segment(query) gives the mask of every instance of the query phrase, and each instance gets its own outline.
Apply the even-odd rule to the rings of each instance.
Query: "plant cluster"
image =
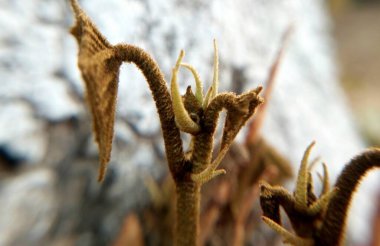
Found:
[[[213,83],[204,95],[203,84],[195,68],[183,61],[185,53],[181,51],[172,71],[170,91],[159,67],[153,58],[145,51],[138,47],[127,44],[111,45],[100,32],[81,8],[76,0],[70,0],[77,21],[71,31],[79,45],[78,65],[85,83],[88,104],[92,114],[93,128],[98,146],[100,158],[99,181],[104,179],[112,148],[112,144],[119,71],[123,62],[134,63],[144,75],[152,94],[160,120],[169,170],[174,181],[176,197],[174,241],[174,245],[197,245],[201,243],[200,225],[201,188],[205,183],[217,176],[225,173],[225,169],[217,169],[232,144],[235,137],[263,100],[259,95],[262,87],[237,95],[230,92],[218,93],[218,48],[214,40],[214,56]],[[342,243],[346,215],[351,199],[360,180],[369,169],[380,166],[380,149],[369,150],[356,157],[345,167],[333,189],[329,189],[327,168],[324,164],[323,191],[319,198],[314,194],[312,177],[308,165],[308,157],[313,144],[306,149],[297,180],[296,190],[293,195],[281,187],[262,183],[260,187],[260,201],[264,215],[262,220],[283,236],[285,242],[295,245],[338,245]],[[178,73],[181,67],[188,69],[195,79],[195,93],[189,85],[184,95],[180,94],[177,78]],[[219,116],[222,110],[227,111],[222,136],[217,153],[213,159],[214,139]],[[281,226],[280,206],[284,208],[296,233],[293,234]],[[180,132],[190,134],[191,140],[188,150],[184,151]],[[242,196],[236,208],[241,208],[245,200],[256,196]],[[262,177],[263,170],[253,173],[257,176],[253,183],[256,184],[258,178]],[[251,181],[237,187],[254,187]],[[258,148],[251,157],[263,151]],[[248,143],[248,146],[257,146],[256,143]],[[247,218],[246,213],[242,213],[242,218]]]
[[[380,167],[380,149],[376,148],[370,149],[357,156],[347,164],[338,178],[334,187],[330,188],[329,184],[327,167],[323,163],[324,176],[320,175],[323,184],[321,194],[318,198],[314,192],[312,176],[310,171],[313,165],[309,165],[308,160],[309,155],[314,143],[313,141],[306,150],[299,171],[295,190],[293,195],[282,187],[269,185],[264,183],[261,186],[260,202],[263,210],[263,221],[284,237],[284,242],[289,244],[302,246],[311,245],[324,245],[328,246],[339,245],[343,245],[344,241],[344,234],[346,223],[346,218],[352,198],[361,180],[369,170]],[[281,226],[280,209],[280,205],[288,216],[295,233],[293,234]]]

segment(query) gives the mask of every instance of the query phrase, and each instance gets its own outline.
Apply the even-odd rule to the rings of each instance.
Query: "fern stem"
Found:
[[[177,197],[176,206],[176,217],[177,215],[175,230],[175,246],[194,246],[199,245],[199,224],[200,202],[200,185],[196,183],[191,181],[181,182],[176,183],[176,193]]]
[[[183,175],[183,169],[185,164],[181,138],[180,137],[180,132],[175,123],[175,118],[172,105],[171,97],[162,73],[157,64],[149,54],[139,47],[127,44],[115,45],[115,47],[117,56],[122,60],[126,62],[132,62],[139,68],[145,77],[148,83],[154,99],[157,109],[160,118],[168,164],[174,179],[175,179],[179,176]]]
[[[352,198],[362,179],[369,170],[380,167],[380,149],[373,149],[365,152],[351,160],[349,164],[347,164],[339,177],[335,186],[338,188],[337,194],[331,199],[321,229],[315,237],[315,245],[343,245],[347,214]]]

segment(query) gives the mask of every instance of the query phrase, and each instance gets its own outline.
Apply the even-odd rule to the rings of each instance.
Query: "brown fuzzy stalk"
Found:
[[[374,168],[380,168],[380,148],[368,150],[357,156],[348,163],[338,178],[335,186],[338,190],[335,196],[331,199],[326,212],[321,229],[317,231],[314,237],[315,241],[315,245],[328,246],[339,245],[343,245],[344,239],[344,231],[345,231],[347,215],[351,201],[361,181],[365,176],[367,172]]]

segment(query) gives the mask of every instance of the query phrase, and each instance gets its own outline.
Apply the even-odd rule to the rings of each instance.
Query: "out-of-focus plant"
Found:
[[[346,225],[346,219],[350,203],[357,188],[361,180],[370,169],[380,167],[380,149],[376,148],[370,149],[357,156],[347,164],[338,178],[334,187],[330,189],[329,184],[327,167],[323,163],[324,175],[319,177],[323,183],[322,193],[318,198],[313,191],[313,183],[310,166],[308,167],[308,158],[311,150],[314,145],[314,141],[306,150],[299,171],[294,194],[290,193],[282,187],[278,186],[273,186],[263,183],[261,187],[260,201],[264,213],[263,220],[272,228],[282,235],[285,243],[302,246],[311,245],[326,246],[343,245],[344,241],[344,233]],[[284,209],[289,218],[295,233],[293,234],[281,226],[280,209],[280,205]]]

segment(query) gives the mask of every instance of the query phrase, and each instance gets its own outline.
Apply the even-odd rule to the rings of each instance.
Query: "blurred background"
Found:
[[[341,72],[340,81],[348,97],[348,103],[352,109],[355,115],[355,121],[360,128],[362,135],[367,141],[373,145],[379,145],[380,133],[380,100],[377,96],[379,91],[380,80],[379,82],[380,32],[378,26],[380,22],[380,2],[375,0],[359,1],[353,1],[338,0],[330,2],[334,28],[333,35],[335,39],[337,52],[338,64]]]
[[[97,149],[91,131],[91,118],[85,105],[85,91],[76,63],[77,43],[67,32],[74,22],[68,1],[44,0],[0,0],[0,187],[0,245],[168,245],[171,236],[169,227],[173,224],[170,209],[172,198],[172,185],[168,176],[158,117],[144,78],[134,66],[124,65],[121,69],[114,144],[111,161],[105,182],[101,184],[96,183],[98,162]],[[290,25],[294,27],[280,64],[273,92],[269,101],[261,138],[280,158],[293,173],[277,167],[277,176],[272,181],[293,188],[295,174],[306,146],[313,140],[318,141],[313,156],[326,161],[333,181],[344,165],[355,155],[369,146],[380,146],[380,28],[380,2],[375,0],[287,0],[239,0],[182,1],[178,0],[83,0],[79,3],[111,43],[128,42],[144,48],[156,59],[167,79],[180,49],[186,49],[185,61],[196,67],[207,88],[212,78],[213,38],[217,38],[219,45],[221,91],[231,90],[237,93],[265,84],[271,67],[282,44],[282,37]],[[379,245],[380,211],[379,175],[374,172],[366,178],[355,197],[348,221],[347,245]],[[221,201],[218,218],[203,236],[206,245],[231,245],[223,239],[223,234],[228,235],[230,224],[222,219],[236,219],[229,209],[237,205],[233,195],[227,199],[209,196],[236,179],[243,168],[235,164],[252,160],[246,152],[256,156],[266,152],[252,152],[242,144],[248,129],[244,129],[237,139],[239,143],[223,165],[232,166],[230,174],[205,188],[203,207],[206,215],[213,214],[214,200]],[[245,186],[232,186],[240,191],[251,190],[250,196],[243,196],[241,206],[246,207],[244,245],[281,245],[281,239],[259,220],[261,212],[257,202],[257,171],[253,171],[255,178],[248,177],[251,182]],[[193,78],[186,72],[181,72],[181,87],[184,92],[188,84],[193,85]]]

